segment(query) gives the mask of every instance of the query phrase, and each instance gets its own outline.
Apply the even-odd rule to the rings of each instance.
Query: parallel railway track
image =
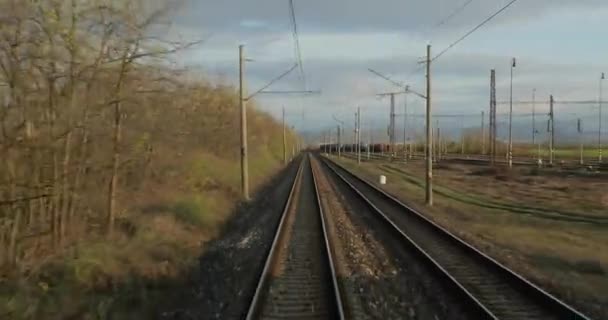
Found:
[[[336,276],[330,240],[326,231],[326,224],[309,158],[305,156],[300,167],[280,222],[247,314],[246,319],[345,319],[338,281]]]
[[[608,163],[605,162],[601,164],[595,159],[586,159],[584,164],[582,166],[577,160],[571,159],[556,159],[554,162],[553,167],[571,170],[586,168],[590,166],[599,171],[608,171]],[[477,165],[489,165],[490,163],[488,156],[478,155],[461,155],[449,154],[441,157],[439,161]],[[537,167],[538,166],[536,158],[526,157],[515,157],[512,165],[519,166]],[[375,160],[388,161],[391,157],[387,154],[376,154],[370,154],[369,160]],[[499,165],[507,165],[505,158],[497,157],[496,163]],[[356,153],[352,153],[341,153],[346,157],[353,159],[357,159]],[[400,154],[394,158],[394,162],[404,162],[403,154]],[[419,154],[415,154],[410,160],[421,160],[425,157]],[[362,161],[367,161],[368,159],[367,153],[362,152],[361,157]],[[547,159],[543,159],[543,167],[547,167],[549,164]]]
[[[372,184],[358,177],[339,165],[325,158],[323,161],[334,175],[338,182],[348,185],[386,224],[387,230],[398,234],[406,245],[414,251],[435,273],[453,293],[459,297],[476,318],[485,319],[590,319],[566,304],[451,233],[424,216]]]

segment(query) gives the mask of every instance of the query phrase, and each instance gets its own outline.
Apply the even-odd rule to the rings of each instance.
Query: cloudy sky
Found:
[[[506,4],[508,0],[472,0],[468,6],[448,21],[440,23],[469,0],[295,0],[301,50],[306,80],[304,86],[296,71],[275,86],[273,90],[321,90],[322,94],[308,97],[278,96],[259,96],[257,100],[263,109],[279,117],[282,104],[286,107],[289,121],[300,129],[317,130],[334,125],[332,113],[352,124],[354,111],[358,105],[362,108],[365,122],[384,127],[388,118],[389,99],[377,99],[374,94],[400,89],[366,71],[373,68],[420,91],[424,91],[424,72],[412,72],[421,66],[416,63],[425,53],[425,45],[430,41],[434,53],[438,53]],[[536,87],[538,100],[547,100],[550,93],[558,100],[597,100],[600,73],[608,70],[608,0],[519,0],[500,15],[442,56],[432,64],[434,110],[440,114],[477,114],[488,109],[489,83],[489,69],[496,69],[499,101],[508,99],[510,59],[515,56],[518,62],[514,77],[514,100],[531,100],[532,90]],[[185,65],[198,66],[214,81],[236,84],[237,80],[239,43],[246,46],[247,57],[256,60],[248,64],[247,79],[250,90],[255,90],[293,65],[295,61],[294,43],[291,30],[288,0],[189,0],[174,25],[184,37],[209,38],[204,44],[181,55],[178,60]],[[588,119],[588,130],[597,130],[597,106],[558,105],[555,113]],[[408,96],[410,113],[423,113],[424,102],[414,96]],[[515,106],[515,113],[531,112],[530,106]],[[398,108],[403,109],[403,96],[397,99]],[[509,111],[506,106],[500,106],[499,113]],[[480,121],[469,117],[470,126]],[[549,107],[537,106],[543,112]]]

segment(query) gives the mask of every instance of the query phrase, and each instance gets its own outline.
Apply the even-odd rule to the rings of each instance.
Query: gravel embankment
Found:
[[[200,258],[200,270],[195,277],[196,281],[191,289],[191,299],[184,301],[180,307],[163,313],[160,318],[164,320],[209,319],[241,319],[246,312],[254,291],[268,251],[299,165],[301,161],[296,160],[263,187],[257,194],[253,201],[238,208],[228,223],[224,227],[220,236],[206,245],[206,250]]]
[[[391,235],[363,202],[358,199],[322,165],[315,158],[313,165],[317,174],[317,181],[323,207],[327,216],[330,235],[334,241],[335,258],[340,279],[346,291],[348,308],[352,309],[352,319],[467,319],[457,303],[444,293],[442,287],[436,283],[416,257],[406,251],[400,241]]]

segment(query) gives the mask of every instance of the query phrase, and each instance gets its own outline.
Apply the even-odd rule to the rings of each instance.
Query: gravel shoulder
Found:
[[[346,293],[347,304],[351,312],[352,319],[467,319],[463,312],[426,271],[424,267],[416,262],[417,258],[404,251],[401,243],[386,232],[370,210],[365,205],[349,195],[345,186],[337,182],[331,174],[317,159],[313,159],[313,165],[316,175],[323,208],[327,217],[330,236],[332,238],[339,278]]]
[[[192,287],[183,289],[188,291],[189,295],[178,305],[160,315],[159,318],[164,320],[209,319],[242,319],[249,305],[249,300],[254,291],[278,223],[300,163],[298,158],[282,171],[257,192],[252,201],[239,207],[226,224],[218,237],[205,245],[206,249],[200,258],[199,268],[192,277]]]

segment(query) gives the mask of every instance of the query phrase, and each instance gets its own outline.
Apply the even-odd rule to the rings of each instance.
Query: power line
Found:
[[[493,14],[475,27],[460,38],[451,44],[434,57],[431,61],[434,61],[440,57],[452,48],[472,34],[483,26],[508,8],[512,5],[519,0],[511,0],[509,3]]]
[[[296,15],[295,10],[294,0],[289,0],[289,11],[291,20],[292,30],[292,34],[294,42],[294,51],[295,55],[296,63],[299,68],[300,81],[302,82],[302,90],[306,91],[307,89],[306,75],[305,75],[303,63],[301,55],[301,51],[300,47],[298,31]],[[305,110],[301,99],[297,99],[301,110],[301,120],[303,124],[305,120]]]
[[[474,1],[472,0],[468,0],[460,6],[456,8],[453,12],[444,18],[434,25],[433,24],[433,28],[437,28],[445,24],[453,18],[460,13]],[[417,66],[410,71],[406,76],[406,79],[409,80],[412,76],[425,69],[425,65],[420,65],[422,66]],[[426,32],[429,33],[430,30]]]
[[[456,119],[465,118],[478,118],[480,114],[476,113],[473,113],[469,114],[433,114],[432,117],[435,118],[452,118]],[[513,114],[513,117],[530,117],[533,115],[530,113],[524,113],[520,114]],[[427,116],[424,114],[408,114],[408,117],[423,118]],[[498,117],[505,117],[509,115],[508,113],[505,113],[501,114],[497,114]],[[399,116],[403,116],[403,114],[399,114]]]
[[[504,11],[518,0],[511,0],[509,3],[496,12],[456,41],[451,44],[437,55],[430,61],[435,61],[449,50],[465,39],[484,25],[498,15]],[[463,5],[459,7],[453,12],[434,26],[435,28],[440,26],[446,23],[455,16],[464,10],[473,0],[467,0]],[[406,76],[406,79],[409,80],[412,76],[425,69],[425,65],[422,65],[412,69]]]
[[[410,81],[409,80],[412,76],[425,69],[425,65],[423,64],[424,65],[419,65],[415,68],[412,69],[406,76],[406,80]]]
[[[454,17],[465,9],[473,0],[469,0],[464,3],[464,4],[460,6],[454,11],[453,12],[438,23],[434,25],[435,28],[439,27],[445,24]]]
[[[298,65],[293,65],[292,67],[283,73],[272,80],[263,87],[247,97],[245,100],[249,100],[251,99],[258,94],[262,92],[266,89],[282,79],[294,70],[297,66]]]
[[[294,41],[295,58],[299,67],[300,75],[303,82],[304,88],[305,90],[306,86],[306,79],[302,60],[300,47],[296,16],[295,11],[294,1],[290,0],[289,3],[290,15],[292,27],[292,33]]]

